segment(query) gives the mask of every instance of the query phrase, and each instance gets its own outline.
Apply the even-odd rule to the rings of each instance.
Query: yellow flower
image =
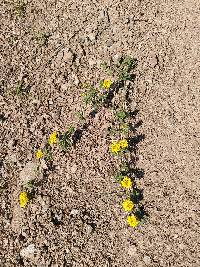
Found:
[[[133,210],[134,206],[134,204],[130,199],[126,199],[122,204],[122,205],[124,209],[124,210],[128,212]]]
[[[86,93],[85,92],[83,93],[80,94],[81,97],[85,97]]]
[[[50,145],[55,144],[57,143],[58,135],[59,134],[55,131],[50,135],[49,139],[49,143]]]
[[[107,79],[105,79],[103,83],[103,87],[106,89],[110,89],[112,83],[111,80]]]
[[[125,139],[121,140],[120,139],[119,144],[122,149],[128,148],[128,141]]]
[[[135,217],[137,216],[131,215],[127,217],[127,221],[128,223],[131,227],[135,227],[138,226],[139,222],[137,218]]]
[[[36,157],[38,160],[41,159],[44,155],[44,154],[40,148],[36,153]]]
[[[133,184],[130,178],[126,176],[125,176],[121,182],[122,187],[123,187],[127,189],[129,189],[132,185]]]
[[[20,202],[20,206],[23,208],[25,208],[27,204],[29,201],[28,194],[25,192],[21,192],[19,198]]]
[[[120,152],[121,148],[118,142],[115,141],[114,140],[110,146],[111,151],[112,153],[116,153],[116,154]]]
[[[121,124],[120,127],[121,130],[128,130],[129,128],[129,126],[128,125],[124,123],[125,124]]]
[[[90,85],[88,83],[82,83],[82,88],[86,88]]]

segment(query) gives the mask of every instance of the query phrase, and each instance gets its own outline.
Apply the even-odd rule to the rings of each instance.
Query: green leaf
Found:
[[[124,176],[119,174],[120,175],[116,175],[115,178],[115,179],[117,182],[121,182],[123,180]]]
[[[25,90],[25,85],[24,80],[20,80],[22,81],[18,81],[16,88],[16,94],[18,95],[22,94]]]
[[[99,81],[100,88],[102,88],[104,83],[104,81],[102,80]]]
[[[34,180],[30,180],[24,184],[24,187],[30,189],[32,189],[34,186]]]
[[[127,117],[127,113],[124,111],[117,111],[116,114],[116,116],[119,120],[124,121]]]
[[[75,129],[75,127],[71,125],[67,131],[66,133],[70,136],[74,133]]]
[[[120,171],[123,172],[128,172],[129,170],[129,164],[126,162],[124,162],[121,166]]]
[[[85,121],[85,116],[84,118],[83,112],[79,111],[77,113],[76,111],[76,116],[77,116],[79,120],[84,121]]]

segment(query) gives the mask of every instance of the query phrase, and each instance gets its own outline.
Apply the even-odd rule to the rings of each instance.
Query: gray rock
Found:
[[[38,167],[36,163],[32,162],[28,162],[25,166],[23,170],[20,172],[19,179],[19,184],[22,185],[27,183],[28,181],[35,180],[37,176],[37,169]]]
[[[65,50],[64,51],[63,60],[66,62],[72,62],[74,58],[74,55],[72,51],[68,49],[67,49]]]
[[[94,66],[96,63],[97,62],[93,59],[91,57],[88,61],[88,62],[90,66]]]
[[[144,263],[147,265],[151,264],[151,258],[149,256],[145,255],[143,258]]]
[[[17,233],[18,232],[19,232],[23,224],[23,218],[24,216],[23,211],[20,207],[18,203],[16,203],[15,207],[14,205],[13,211],[11,225],[12,230]],[[17,195],[16,193],[15,195]]]
[[[153,53],[149,55],[148,62],[149,66],[153,68],[158,64],[158,59],[156,55],[157,54],[153,54]]]
[[[100,21],[108,22],[109,20],[109,16],[107,10],[101,10],[99,14],[98,19]]]
[[[131,256],[136,256],[137,252],[137,250],[136,246],[132,245],[128,248],[128,254]]]
[[[114,41],[111,39],[109,39],[106,43],[107,46],[110,47],[113,45]]]
[[[10,155],[9,156],[9,161],[14,163],[17,162],[17,155],[16,154],[12,154]]]
[[[30,244],[30,245],[25,248],[24,248],[20,251],[20,255],[25,258],[27,259],[31,259],[33,260],[37,252],[37,251],[34,244]]]
[[[85,230],[88,235],[92,233],[93,229],[90,225],[86,224],[85,229]]]
[[[71,173],[74,173],[72,174],[76,173],[77,169],[77,165],[75,163],[71,168]]]
[[[70,213],[70,215],[74,215],[75,216],[79,214],[79,210],[75,209],[72,209]]]
[[[58,62],[56,63],[61,63],[63,58],[63,51],[60,51],[57,55],[56,61]]]
[[[99,19],[102,20],[105,18],[106,14],[107,13],[103,10],[101,10],[99,14]]]
[[[90,41],[94,41],[96,38],[96,34],[94,33],[90,33],[89,35],[88,33],[88,37]]]

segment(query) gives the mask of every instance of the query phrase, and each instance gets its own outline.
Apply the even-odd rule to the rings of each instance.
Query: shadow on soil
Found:
[[[143,124],[142,120],[141,120],[132,125],[130,125],[130,128],[135,135],[134,136],[129,138],[128,142],[129,144],[130,158],[129,167],[130,177],[134,177],[135,180],[140,179],[144,177],[145,173],[144,169],[136,167],[137,166],[138,156],[138,150],[140,142],[141,142],[145,139],[145,135],[143,134],[137,134],[137,129]],[[149,215],[145,210],[144,204],[140,204],[144,197],[143,194],[143,189],[139,189],[135,183],[132,191],[130,195],[130,199],[136,204],[138,205],[138,207],[135,213],[136,216],[143,224],[149,216]],[[138,114],[139,110],[132,112],[134,117],[137,116],[134,114]]]

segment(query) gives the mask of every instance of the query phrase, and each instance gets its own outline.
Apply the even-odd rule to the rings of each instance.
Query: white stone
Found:
[[[53,105],[53,103],[52,99],[49,99],[48,101],[49,105]]]
[[[64,52],[63,60],[66,62],[72,61],[74,57],[73,53],[69,50],[67,48]]]
[[[105,11],[103,10],[101,10],[99,14],[99,19],[104,19],[105,15]]]
[[[135,256],[137,253],[137,248],[133,245],[132,245],[128,248],[128,252],[129,256]]]
[[[85,227],[86,232],[87,234],[91,234],[93,230],[93,228],[89,225],[87,224]]]
[[[88,61],[88,62],[90,66],[94,66],[96,63],[96,61],[95,60],[90,58]]]
[[[70,213],[70,215],[74,215],[75,216],[79,214],[79,210],[75,209],[72,209]]]
[[[19,179],[19,183],[22,184],[26,184],[28,181],[35,180],[37,176],[37,164],[33,162],[28,162],[25,166],[23,170],[20,172]]]
[[[78,78],[77,77],[74,79],[74,83],[77,87],[78,86],[80,82]]]
[[[77,165],[75,163],[71,168],[71,173],[74,173],[72,174],[76,173],[77,169]]]
[[[46,169],[44,170],[48,169],[48,167],[45,160],[43,159],[40,160],[42,169]]]
[[[89,36],[87,37],[91,40],[89,41],[93,41],[97,38],[96,37],[95,33],[91,33],[87,35]]]
[[[25,258],[30,259],[34,259],[35,255],[37,251],[34,244],[30,244],[28,247],[24,248],[20,251],[20,255]]]
[[[143,260],[145,263],[147,265],[151,264],[151,258],[150,257],[145,255],[143,259]]]

